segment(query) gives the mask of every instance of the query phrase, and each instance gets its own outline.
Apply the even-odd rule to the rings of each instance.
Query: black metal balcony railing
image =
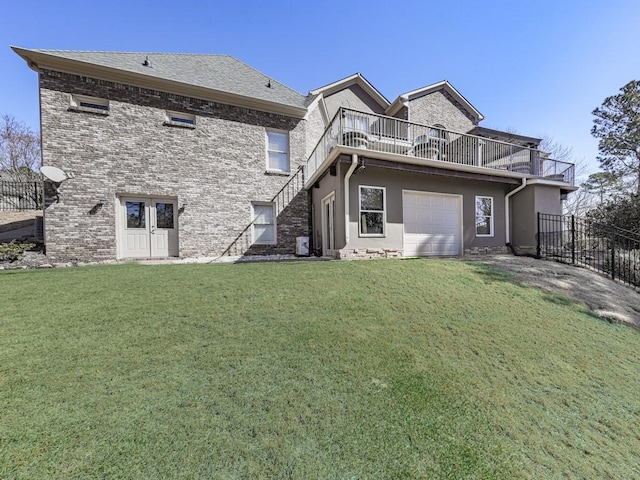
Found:
[[[310,179],[335,146],[349,146],[377,152],[390,153],[469,166],[514,172],[563,182],[574,185],[574,165],[545,157],[539,150],[486,138],[408,122],[400,119],[341,108],[334,117],[307,161],[305,177]]]

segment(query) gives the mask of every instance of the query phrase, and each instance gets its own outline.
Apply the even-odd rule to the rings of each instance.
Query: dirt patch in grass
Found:
[[[598,316],[614,323],[625,323],[640,329],[640,294],[632,288],[614,281],[601,274],[585,268],[572,266],[557,262],[526,257],[518,257],[511,255],[496,255],[479,257],[465,257],[464,261],[476,261],[510,273],[515,280],[539,287],[550,293],[555,294],[565,295],[587,306]]]

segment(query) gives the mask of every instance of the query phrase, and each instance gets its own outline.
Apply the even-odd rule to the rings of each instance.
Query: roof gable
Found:
[[[312,95],[317,95],[322,94],[326,97],[345,89],[355,84],[359,86],[377,103],[384,109],[388,108],[390,104],[388,100],[368,81],[359,73],[355,73],[355,74],[314,90],[309,93]]]
[[[397,97],[391,105],[387,109],[387,114],[392,116],[409,101],[440,90],[444,90],[448,93],[466,109],[478,122],[484,119],[483,115],[461,94],[446,80],[445,80],[408,92]]]

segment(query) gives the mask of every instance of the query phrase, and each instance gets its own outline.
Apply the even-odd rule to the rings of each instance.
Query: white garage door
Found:
[[[460,254],[461,235],[462,197],[457,195],[448,195],[431,193],[403,191],[404,256],[455,255]]]

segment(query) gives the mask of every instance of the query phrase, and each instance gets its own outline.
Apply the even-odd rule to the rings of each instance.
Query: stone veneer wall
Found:
[[[306,159],[310,156],[323,134],[326,128],[322,114],[318,102],[307,116],[306,132],[307,138],[307,142]]]
[[[287,175],[266,173],[266,127],[289,131],[291,175],[306,159],[305,120],[102,80],[46,70],[40,73],[40,88],[43,164],[59,167],[75,174],[75,178],[61,183],[59,201],[48,206],[45,213],[45,240],[48,254],[54,257],[79,258],[116,258],[116,204],[119,195],[167,196],[186,206],[179,216],[179,256],[210,256],[222,254],[249,224],[252,201],[269,202],[289,179]],[[288,205],[278,215],[278,244],[274,246],[254,246],[248,253],[295,253],[295,237],[308,234],[308,194],[303,191],[293,197]],[[71,92],[110,100],[110,114],[104,115],[69,110]],[[190,129],[163,125],[166,109],[196,114],[196,129]]]
[[[362,259],[385,258],[403,258],[403,251],[398,249],[369,248],[371,249],[342,249],[337,252],[336,257],[340,259]],[[476,247],[469,249],[468,248],[464,249],[464,255],[495,254],[506,254],[510,252],[507,246],[494,246],[492,247]]]
[[[466,133],[475,127],[477,123],[472,115],[456,100],[446,90],[439,90],[409,101],[409,121],[412,122],[427,125],[433,125],[438,124],[443,125],[446,129],[462,133]]]

